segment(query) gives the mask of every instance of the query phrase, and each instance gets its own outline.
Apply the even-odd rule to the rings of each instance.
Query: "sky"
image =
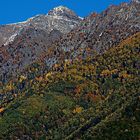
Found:
[[[24,21],[31,17],[32,17],[38,14],[46,14],[49,10],[61,5],[65,6],[71,9],[76,12],[76,14],[82,17],[84,17],[88,15],[92,12],[97,12],[99,13],[106,9],[109,5],[117,5],[123,2],[127,2],[131,0],[0,0],[0,25],[5,24],[14,23]]]

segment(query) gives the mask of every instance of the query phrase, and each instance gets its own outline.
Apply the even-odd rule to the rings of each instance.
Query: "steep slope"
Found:
[[[76,26],[81,19],[81,18],[76,15],[75,13],[66,7],[62,6],[59,6],[49,11],[49,13],[45,15],[38,15],[34,17],[30,18],[26,21],[12,24],[0,26],[0,46],[4,44],[7,45],[14,40],[14,38],[18,35],[19,35],[22,30],[27,29],[30,27],[35,27],[33,28],[38,29],[46,31],[48,33],[53,30],[57,30],[63,33],[67,33]]]
[[[64,59],[71,59],[76,58],[81,59],[90,55],[93,55],[95,51],[98,53],[102,53],[114,46],[117,46],[121,41],[134,34],[140,31],[140,4],[136,2],[135,2],[128,3],[122,3],[121,5],[117,6],[111,6],[106,10],[100,14],[92,13],[89,17],[85,18],[77,28],[66,35],[59,41],[56,41],[56,43],[52,45],[51,50],[49,52],[47,57],[46,58],[46,63],[48,63],[48,65],[53,64]],[[55,58],[54,56],[55,52],[57,52]],[[52,52],[52,57],[51,55]]]
[[[60,31],[66,29],[72,25],[73,25],[73,21],[68,27],[64,21],[63,23],[62,16],[64,20],[69,22],[68,18],[75,20],[80,20],[75,14],[66,8],[61,6],[49,12],[47,16],[38,16],[30,21],[35,21],[35,25],[31,26],[21,35],[16,38],[12,45],[4,46],[0,48],[2,53],[0,54],[1,64],[1,69],[0,67],[1,74],[1,78],[3,82],[7,81],[11,75],[15,75],[15,73],[19,72],[25,67],[32,62],[37,60],[37,59],[41,61],[45,61],[48,67],[52,68],[55,64],[66,60],[71,61],[76,58],[81,59],[85,58],[90,55],[94,55],[94,53],[103,53],[111,47],[115,46],[124,39],[140,31],[140,4],[134,1],[130,3],[124,3],[118,6],[111,6],[106,10],[100,14],[96,14],[94,13],[80,22],[80,25],[67,34],[60,38]],[[44,17],[45,19],[49,17],[49,21],[53,16],[53,21],[48,23],[55,25],[58,29],[57,24],[61,28],[55,33],[52,31],[55,35],[50,34],[46,34],[44,27]],[[60,23],[56,24],[54,21],[54,19],[59,19]],[[38,30],[35,29],[37,24]],[[9,52],[9,48],[14,48],[12,49]],[[10,52],[14,51],[14,55]],[[61,19],[63,24],[61,25]],[[32,52],[29,55],[28,52]]]
[[[67,33],[77,26],[81,20],[81,18],[77,16],[74,12],[65,7],[59,6],[61,7],[57,7],[52,10],[46,15],[39,15],[29,19],[27,21],[20,23],[2,26],[0,28],[0,35],[3,43],[5,38],[5,45],[0,46],[0,74],[3,78],[5,82],[8,76],[16,73],[29,64],[38,59],[42,56],[45,51],[47,51],[49,45],[54,41],[62,36],[62,35]]]
[[[122,139],[125,140],[139,140],[140,136],[140,83],[139,85],[140,77],[140,7],[139,0],[134,0],[128,4],[124,3],[119,6],[110,6],[107,10],[100,14],[93,14],[83,20],[80,25],[69,33],[60,38],[62,31],[55,29],[45,32],[44,25],[40,24],[40,17],[35,20],[38,28],[36,29],[35,25],[30,25],[27,29],[25,28],[21,31],[11,44],[0,47],[1,72],[0,93],[0,139],[38,139],[47,140],[45,139],[60,140],[64,139],[68,140],[87,139],[103,140],[101,139],[114,140]],[[64,7],[59,7],[48,13],[48,16],[54,16],[57,18],[61,15],[67,18],[72,16],[75,20],[75,14]],[[11,79],[8,81],[5,79]]]
[[[19,77],[16,81],[10,81],[9,84],[3,87],[3,93],[12,93],[15,98],[10,97],[11,101],[2,103],[0,110],[1,112],[0,125],[0,136],[2,140],[3,138],[10,139],[52,139],[105,139],[130,139],[137,140],[140,136],[140,124],[139,115],[140,111],[139,96],[140,90],[139,86],[140,76],[139,78],[140,70],[140,62],[139,64],[140,56],[139,54],[140,50],[140,33],[138,33],[133,36],[121,42],[119,46],[110,49],[102,55],[92,56],[84,60],[76,60],[71,63],[66,62],[59,65],[49,72],[48,72],[45,64],[40,63],[36,63],[27,68]],[[6,99],[5,95],[4,99]]]

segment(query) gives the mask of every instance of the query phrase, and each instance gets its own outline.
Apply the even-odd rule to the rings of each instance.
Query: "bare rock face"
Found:
[[[63,18],[68,20],[70,19],[73,19],[74,22],[76,19],[76,22],[79,18],[74,12],[66,7],[62,6],[58,6],[60,7],[57,7],[52,10],[47,14],[50,16],[52,16],[58,18],[64,17]]]
[[[14,25],[4,25],[0,26],[0,46],[6,43],[7,42],[8,42],[14,38],[19,31],[19,27]]]
[[[6,25],[0,26],[0,76],[4,77],[4,79],[7,79],[7,75],[12,73],[16,74],[16,71],[19,71],[26,66],[44,56],[45,52],[48,50],[48,46],[52,44],[52,42],[59,38],[64,34],[68,33],[69,32],[77,26],[82,19],[75,14],[74,12],[67,8],[62,6],[55,8],[45,15],[38,15],[27,20],[27,21],[23,22]]]
[[[140,3],[140,0],[132,0],[132,2]]]
[[[52,31],[53,30],[57,30],[61,32],[62,34],[67,33],[75,27],[76,27],[79,22],[81,20],[74,12],[67,8],[62,6],[60,6],[53,9],[54,10],[49,11],[49,13],[45,15],[38,15],[27,20],[28,21],[23,22],[6,25],[0,26],[0,46],[3,45],[7,45],[12,42],[16,37],[16,36],[20,35],[23,30],[28,30],[28,28],[33,27],[36,29],[43,30],[47,32],[48,33]]]
[[[123,3],[118,6],[114,6],[114,5],[111,6],[100,14],[98,14],[94,13],[84,19],[78,27],[62,37],[60,40],[55,43],[54,48],[52,52],[52,55],[48,54],[46,57],[46,64],[48,64],[48,66],[52,66],[53,64],[63,60],[68,59],[72,60],[76,58],[81,59],[88,57],[96,52],[101,54],[108,50],[109,48],[117,46],[120,42],[134,34],[140,31],[140,4],[136,2],[132,2],[128,3]],[[54,52],[59,52],[54,57]]]

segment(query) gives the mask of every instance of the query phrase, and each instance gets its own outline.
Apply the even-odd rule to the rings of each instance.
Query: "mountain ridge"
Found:
[[[74,13],[69,10],[64,8],[63,15],[62,14],[61,16],[59,12],[57,17],[56,14],[54,15],[48,15],[50,14],[42,15],[38,15],[29,19],[25,22],[14,24],[2,26],[0,26],[0,33],[1,41],[4,37],[5,41],[6,42],[0,41],[1,43],[6,44],[1,46],[0,49],[1,50],[0,55],[1,62],[0,67],[1,71],[0,75],[2,75],[7,72],[10,73],[11,69],[14,65],[14,69],[21,69],[20,66],[23,67],[27,64],[29,64],[36,60],[36,59],[40,57],[41,53],[46,50],[47,50],[47,46],[60,37],[64,34],[68,33],[70,31],[77,26],[82,19],[77,16],[75,15],[77,14],[73,14],[69,17],[65,16],[65,12],[69,13],[70,11],[70,15],[72,13]],[[17,62],[17,57],[23,57],[23,58],[23,59],[18,58],[19,60],[18,64],[14,64],[12,64]],[[31,47],[33,45],[34,48],[31,52]],[[54,8],[51,12],[56,12]],[[12,52],[16,49],[17,47],[17,52]],[[71,17],[75,16],[74,17],[74,18]],[[28,57],[24,58],[26,56]]]
[[[134,34],[140,30],[140,22],[139,24],[140,17],[138,16],[140,11],[140,4],[134,3],[123,3],[118,6],[111,6],[106,10],[99,14],[94,13],[89,16],[78,23],[76,27],[67,34],[58,36],[56,39],[48,38],[48,29],[46,33],[42,29],[41,31],[39,26],[37,31],[34,26],[30,26],[30,28],[24,32],[23,36],[17,38],[15,42],[9,46],[5,46],[0,49],[4,49],[3,51],[10,55],[7,48],[17,47],[17,54],[14,56],[20,56],[21,60],[17,61],[16,68],[17,71],[21,69],[26,65],[30,64],[34,60],[39,59],[45,61],[49,67],[53,66],[55,63],[59,63],[59,61],[63,61],[65,59],[72,59],[76,58],[81,59],[89,55],[94,55],[94,50],[98,53],[102,53],[111,47],[116,46],[119,42],[128,37]],[[9,62],[3,58],[5,56],[2,56],[3,62],[2,62],[3,65],[2,72],[5,73],[5,71],[12,71],[16,69],[12,67],[15,65],[14,62],[15,57],[10,60]],[[27,56],[25,53],[25,48],[30,49],[31,45],[35,47],[35,54],[33,60],[31,57],[32,53]],[[38,21],[38,16],[33,20],[39,22],[38,25],[40,25],[40,21],[40,16]],[[21,46],[24,50],[23,51],[17,46]],[[28,61],[24,59],[25,54],[27,57]],[[62,30],[65,27],[65,26],[62,26]],[[87,50],[92,50],[91,52]],[[3,63],[5,61],[7,63]],[[52,40],[53,42],[49,41]],[[42,23],[41,26],[42,28]],[[44,23],[43,26],[44,28]]]
[[[14,140],[34,140],[32,139],[43,140],[91,140],[139,140],[140,136],[140,81],[140,15],[140,5],[137,1],[128,3],[123,3],[118,6],[112,5],[100,14],[93,13],[82,20],[73,13],[69,12],[68,8],[62,7],[57,8],[50,12],[49,22],[46,18],[47,15],[37,16],[29,21],[30,25],[28,28],[24,28],[19,35],[11,37],[11,41],[15,37],[14,41],[6,45],[0,46],[0,139],[5,140],[13,139]],[[79,21],[71,31],[70,27],[74,22],[71,16],[75,18]],[[46,28],[48,22],[55,26],[52,31]],[[65,17],[68,25],[67,26],[61,17]],[[56,26],[55,21],[59,19]],[[52,20],[52,15],[56,17]],[[0,33],[5,34],[4,30]],[[72,19],[71,23],[68,18]],[[59,29],[55,27],[59,25]],[[63,32],[68,31],[68,33]]]
[[[63,7],[63,9],[61,9],[61,13],[63,10],[63,14],[60,14],[60,12],[57,13],[55,9],[58,9],[63,6],[59,6],[49,11],[48,14],[43,14],[37,15],[28,19],[25,21],[17,23],[13,23],[5,25],[0,26],[0,31],[1,33],[3,29],[6,35],[6,26],[8,26],[7,29],[9,26],[9,30],[11,30],[11,32],[9,32],[7,33],[12,35],[9,38],[13,36],[13,40],[11,42],[12,42],[14,40],[14,36],[16,36],[16,34],[20,34],[20,30],[25,29],[23,28],[28,28],[29,26],[33,26],[38,29],[44,29],[44,31],[47,27],[49,29],[48,32],[51,30],[55,29],[55,28],[59,30],[63,33],[67,33],[76,26],[81,19],[80,17],[76,16],[76,14],[71,10],[67,8]],[[3,44],[8,45],[10,42],[4,35],[5,34],[0,35],[1,39],[0,44],[1,45]],[[65,21],[64,22],[67,24],[65,26],[63,23],[62,23],[64,27],[59,26],[61,25],[56,26],[58,25],[56,24],[60,24],[58,20],[62,20],[61,22]],[[11,34],[12,30],[13,30],[14,34]],[[67,16],[65,15],[70,15],[72,16]],[[66,23],[70,24],[71,25],[67,25],[68,24]],[[2,40],[2,38],[3,38],[5,39]],[[7,40],[7,41],[6,43],[5,40]],[[53,23],[54,21],[55,23],[55,24]]]
[[[114,48],[111,48],[102,55],[93,56],[84,60],[77,60],[70,63],[66,62],[61,64],[60,67],[54,67],[52,71],[47,71],[46,66],[40,63],[36,63],[29,67],[21,74],[17,77],[16,81],[11,81],[2,89],[7,93],[11,92],[15,94],[11,94],[14,98],[9,97],[10,101],[5,101],[0,109],[2,114],[0,121],[0,130],[0,137],[13,138],[15,137],[19,139],[25,138],[28,139],[36,138],[49,139],[66,139],[70,140],[79,138],[84,140],[91,139],[116,139],[114,138],[132,139],[136,140],[140,137],[139,116],[140,111],[139,96],[139,87],[138,89],[139,77],[138,75],[140,64],[136,61],[140,59],[139,53],[140,41],[139,43],[140,36],[140,32],[121,42],[119,46]],[[13,126],[17,127],[10,127]]]

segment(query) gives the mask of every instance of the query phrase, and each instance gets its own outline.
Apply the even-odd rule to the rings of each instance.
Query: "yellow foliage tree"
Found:
[[[22,75],[21,74],[19,81],[19,82],[23,82],[22,81],[27,79],[27,77],[26,77]]]
[[[77,106],[73,111],[74,114],[79,113],[81,113],[83,109],[82,107]]]
[[[131,78],[131,75],[126,72],[128,71],[121,71],[123,72],[119,73],[119,77],[121,78],[128,79],[126,78]]]
[[[35,79],[40,82],[43,80],[43,77],[39,76],[41,77],[36,77]]]
[[[13,90],[14,88],[13,84],[11,82],[7,85],[6,86],[6,90],[9,91]]]
[[[107,70],[103,70],[101,73],[101,76],[109,76],[111,73],[108,69]]]
[[[52,76],[52,72],[50,72],[45,75],[45,80],[49,81],[48,80],[50,79],[48,78]]]
[[[4,112],[4,108],[2,106],[0,109],[0,113],[3,113]]]

